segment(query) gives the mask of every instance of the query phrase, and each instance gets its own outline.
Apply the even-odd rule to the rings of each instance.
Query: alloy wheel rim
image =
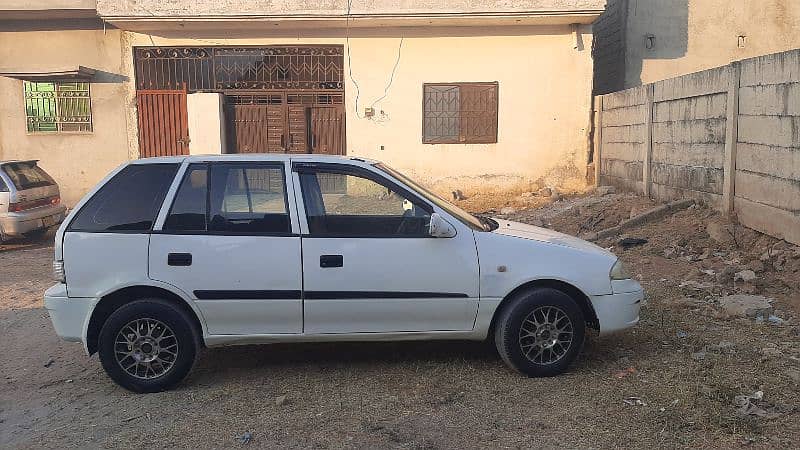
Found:
[[[567,314],[561,308],[554,306],[539,306],[529,313],[523,321],[519,333],[519,344],[523,354],[528,360],[534,363],[543,365],[552,364],[562,359],[572,346],[574,331],[573,325]]]
[[[119,366],[129,375],[139,379],[149,380],[163,376],[174,366],[178,356],[178,341],[172,329],[159,320],[148,318],[131,320],[120,329],[115,339],[114,350],[115,358]]]

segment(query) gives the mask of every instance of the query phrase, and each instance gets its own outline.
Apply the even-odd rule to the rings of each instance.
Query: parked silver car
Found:
[[[46,232],[48,228],[61,223],[65,216],[66,208],[61,204],[59,188],[53,178],[37,165],[38,160],[26,161],[0,161],[0,242],[10,237],[33,236]]]

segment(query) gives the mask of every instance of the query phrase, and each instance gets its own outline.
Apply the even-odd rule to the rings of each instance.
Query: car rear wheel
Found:
[[[582,347],[585,335],[585,322],[581,309],[570,296],[558,290],[550,288],[538,288],[517,294],[501,312],[495,327],[495,344],[500,355],[509,366],[528,376],[535,377],[554,376],[565,372],[576,357]]]
[[[111,314],[102,327],[99,335],[98,350],[101,363],[107,374],[119,385],[133,392],[142,393],[158,392],[169,389],[183,380],[191,370],[195,362],[198,351],[198,343],[197,334],[187,313],[169,302],[159,299],[139,299],[124,305]]]

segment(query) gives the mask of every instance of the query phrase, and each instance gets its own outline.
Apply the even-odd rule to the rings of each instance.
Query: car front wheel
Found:
[[[124,305],[110,315],[100,331],[98,347],[100,361],[107,374],[119,385],[131,391],[139,393],[159,392],[173,387],[185,378],[193,367],[198,351],[198,340],[190,318],[181,308],[161,299],[139,299]]]
[[[585,322],[581,309],[571,297],[563,292],[550,288],[538,288],[517,294],[501,312],[495,327],[495,344],[503,360],[511,367],[528,376],[535,377],[554,376],[565,372],[579,352],[583,344],[585,333]]]

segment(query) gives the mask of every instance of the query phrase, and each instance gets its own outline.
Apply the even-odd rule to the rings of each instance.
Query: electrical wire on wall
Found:
[[[356,92],[354,104],[355,114],[359,119],[363,118],[359,112],[360,86],[353,75],[351,54],[350,37],[350,25],[352,6],[352,0],[348,0],[347,4],[346,19],[346,46],[348,69],[348,75],[352,84],[354,85]],[[387,97],[392,84],[401,59],[402,51],[405,36],[401,36],[398,46],[396,59],[383,93],[384,94],[371,103],[370,108],[374,108],[374,106]]]

